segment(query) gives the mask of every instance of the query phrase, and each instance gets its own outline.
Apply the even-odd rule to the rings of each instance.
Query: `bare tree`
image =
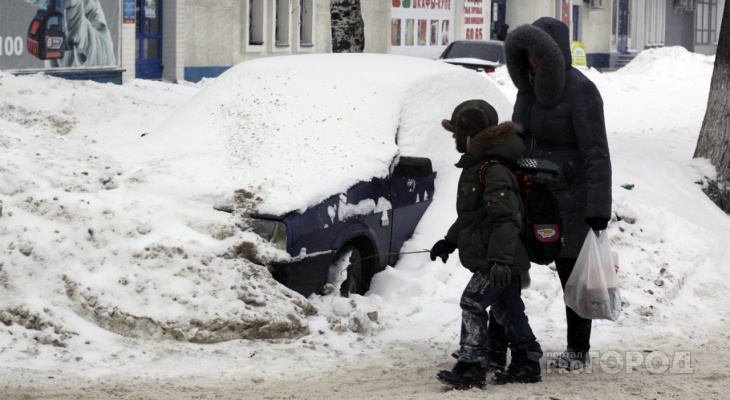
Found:
[[[708,158],[717,171],[717,181],[711,182],[705,193],[726,213],[730,213],[730,2],[726,2],[724,9],[707,107],[694,155],[695,158]]]
[[[331,15],[332,37],[332,49],[333,53],[363,53],[365,41],[364,34],[364,22],[362,16],[360,0],[331,0],[330,7]]]

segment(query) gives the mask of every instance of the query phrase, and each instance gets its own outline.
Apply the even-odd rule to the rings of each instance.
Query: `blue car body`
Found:
[[[356,247],[362,260],[364,284],[360,291],[365,292],[373,275],[396,262],[403,243],[411,237],[419,221],[431,203],[434,190],[434,181],[436,174],[432,169],[430,159],[415,157],[402,157],[388,178],[376,178],[361,182],[349,188],[346,193],[334,195],[301,213],[293,212],[283,216],[253,215],[254,218],[282,221],[286,226],[286,251],[293,257],[291,261],[284,263],[272,263],[272,276],[281,283],[305,296],[320,292],[327,279],[328,270],[343,247],[347,245]],[[388,209],[350,216],[340,220],[332,215],[342,206],[343,195],[349,205],[370,201],[375,205],[386,200],[390,205]],[[304,250],[307,256],[297,258]]]

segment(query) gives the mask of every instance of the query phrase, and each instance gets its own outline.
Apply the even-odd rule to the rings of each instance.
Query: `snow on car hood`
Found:
[[[496,65],[500,65],[498,60],[489,60],[472,57],[463,57],[461,58],[455,58],[439,59],[439,61],[450,63],[470,64],[475,65],[482,65],[486,63],[491,63]]]
[[[493,104],[503,120],[511,116],[511,104],[491,81],[463,68],[420,58],[374,54],[319,54],[275,57],[245,62],[233,67],[204,89],[157,129],[145,138],[156,153],[153,163],[162,168],[172,168],[187,178],[182,184],[189,188],[190,194],[219,202],[232,200],[234,191],[242,189],[254,194],[258,204],[256,212],[279,215],[292,211],[302,211],[334,194],[341,193],[357,182],[387,175],[392,161],[398,154],[431,157],[436,170],[445,166],[451,167],[458,157],[450,134],[441,127],[441,120],[450,117],[454,107],[462,101],[473,98],[482,98]]]

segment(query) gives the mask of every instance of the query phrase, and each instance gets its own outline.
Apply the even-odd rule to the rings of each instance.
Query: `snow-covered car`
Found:
[[[451,42],[438,59],[449,64],[458,65],[470,69],[490,73],[500,66],[505,65],[506,61],[504,50],[504,42],[493,40],[459,40]]]
[[[434,197],[436,172],[440,168],[452,168],[458,158],[451,135],[442,128],[441,119],[450,118],[453,108],[465,99],[481,98],[491,102],[503,117],[510,115],[511,105],[491,80],[467,70],[455,73],[453,67],[431,60],[391,55],[365,54],[322,54],[274,57],[241,63],[217,78],[151,135],[149,140],[161,140],[165,148],[165,166],[189,171],[189,184],[205,190],[210,202],[240,218],[244,227],[257,233],[271,246],[286,255],[266,261],[274,278],[305,296],[320,292],[326,283],[341,283],[341,294],[365,294],[374,275],[397,261],[400,248],[411,236]],[[346,273],[331,274],[341,256],[349,256]]]
[[[334,283],[340,281],[340,293],[345,296],[351,293],[363,294],[367,291],[372,276],[388,265],[394,265],[398,258],[398,251],[406,240],[410,238],[422,216],[431,203],[436,175],[428,158],[418,157],[395,157],[391,171],[386,177],[374,177],[351,186],[343,193],[337,193],[302,212],[291,212],[284,215],[252,214],[251,228],[265,239],[292,255],[300,254],[303,250],[318,253],[292,261],[273,262],[271,270],[274,278],[291,288],[305,295],[319,291],[325,283]],[[349,257],[345,275],[338,279],[338,265],[333,263],[341,256]]]

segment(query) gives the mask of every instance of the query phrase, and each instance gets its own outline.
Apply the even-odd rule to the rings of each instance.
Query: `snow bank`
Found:
[[[239,253],[253,250],[240,245],[245,241],[254,243],[259,239],[242,234],[229,215],[212,210],[210,204],[197,205],[171,191],[161,192],[148,180],[160,172],[136,150],[143,141],[142,134],[161,122],[198,90],[159,82],[136,81],[120,86],[71,81],[41,75],[20,77],[0,73],[0,145],[4,157],[0,169],[0,248],[4,252],[0,262],[0,319],[7,325],[18,325],[41,331],[54,325],[48,340],[63,343],[69,332],[79,332],[67,323],[73,312],[108,330],[131,337],[176,339],[185,341],[210,342],[246,337],[293,337],[309,332],[305,318],[314,311],[305,299],[275,282],[265,268],[241,259]],[[165,178],[184,185],[177,177],[169,175]]]
[[[617,75],[620,77],[624,75],[641,75],[646,78],[656,75],[658,80],[663,79],[660,77],[671,77],[675,80],[689,80],[696,81],[697,75],[706,73],[708,68],[712,70],[716,56],[708,56],[690,52],[681,46],[671,46],[646,50],[639,53],[629,64],[617,71]]]

